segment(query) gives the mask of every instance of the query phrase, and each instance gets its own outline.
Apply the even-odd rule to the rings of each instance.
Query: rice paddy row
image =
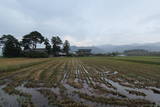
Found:
[[[20,107],[29,107],[27,106],[36,107],[83,107],[95,107],[118,106],[152,106],[160,104],[160,101],[156,98],[160,98],[159,90],[159,84],[157,79],[148,76],[151,71],[143,74],[149,67],[155,73],[159,76],[159,71],[155,71],[160,67],[157,65],[152,65],[145,67],[145,64],[138,64],[134,62],[126,63],[126,61],[117,60],[105,57],[93,57],[65,58],[61,58],[39,59],[32,64],[25,67],[21,67],[11,72],[10,71],[2,72],[1,78],[0,93],[4,96],[0,96],[1,99],[7,99],[5,100],[0,100],[0,106],[7,106],[12,104],[12,98],[16,99],[15,106]],[[152,84],[146,82],[146,80],[151,81],[152,79]],[[132,66],[140,68],[134,69],[133,70]],[[134,76],[130,74],[138,75],[139,77]],[[12,64],[6,66],[13,66]],[[25,63],[29,64],[27,61]],[[154,77],[157,75],[153,75]],[[155,66],[156,68],[152,67]],[[10,98],[7,97],[10,96]]]

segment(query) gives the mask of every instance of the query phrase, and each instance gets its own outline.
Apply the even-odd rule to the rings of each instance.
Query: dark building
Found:
[[[26,52],[33,51],[40,52],[46,52],[48,51],[44,48],[37,48],[35,49],[28,49],[23,51]]]
[[[77,55],[82,56],[87,56],[91,55],[91,51],[93,50],[90,49],[78,49],[77,53],[76,51]]]

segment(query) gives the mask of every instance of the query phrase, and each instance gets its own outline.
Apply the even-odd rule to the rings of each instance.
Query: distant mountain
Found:
[[[79,49],[91,49],[92,51],[92,53],[97,53],[95,54],[100,53],[104,53],[106,52],[102,49],[97,47],[91,46],[85,47],[71,46],[71,51],[77,51]]]
[[[71,50],[73,51],[77,51],[79,49],[92,49],[92,52],[95,53],[100,53],[115,52],[122,52],[126,50],[141,49],[147,50],[150,51],[160,51],[160,42],[158,43],[151,43],[137,44],[122,45],[105,45],[93,46],[81,47],[75,46],[71,46]]]
[[[105,52],[114,52],[119,51],[117,52],[122,52],[126,50],[138,49],[142,49],[150,51],[160,51],[160,43],[147,43],[143,44],[136,44],[122,45],[106,45],[96,46],[99,48],[105,50]]]

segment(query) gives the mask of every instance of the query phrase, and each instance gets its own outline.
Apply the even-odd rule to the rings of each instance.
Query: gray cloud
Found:
[[[54,35],[58,35],[65,39],[69,39],[73,45],[89,45],[112,44],[126,44],[133,43],[156,42],[160,42],[160,6],[159,8],[160,0],[131,0],[133,1],[125,0],[65,0],[0,0],[0,15],[1,13],[0,20],[0,35],[9,33],[15,35],[19,38],[33,30],[38,30],[44,35],[50,38]]]

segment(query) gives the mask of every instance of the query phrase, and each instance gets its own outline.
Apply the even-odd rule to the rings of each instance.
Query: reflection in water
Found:
[[[2,85],[1,87],[0,85],[0,106],[5,107],[20,107],[20,106],[17,100],[19,97],[15,95],[10,95],[4,92],[3,89],[6,85]]]

